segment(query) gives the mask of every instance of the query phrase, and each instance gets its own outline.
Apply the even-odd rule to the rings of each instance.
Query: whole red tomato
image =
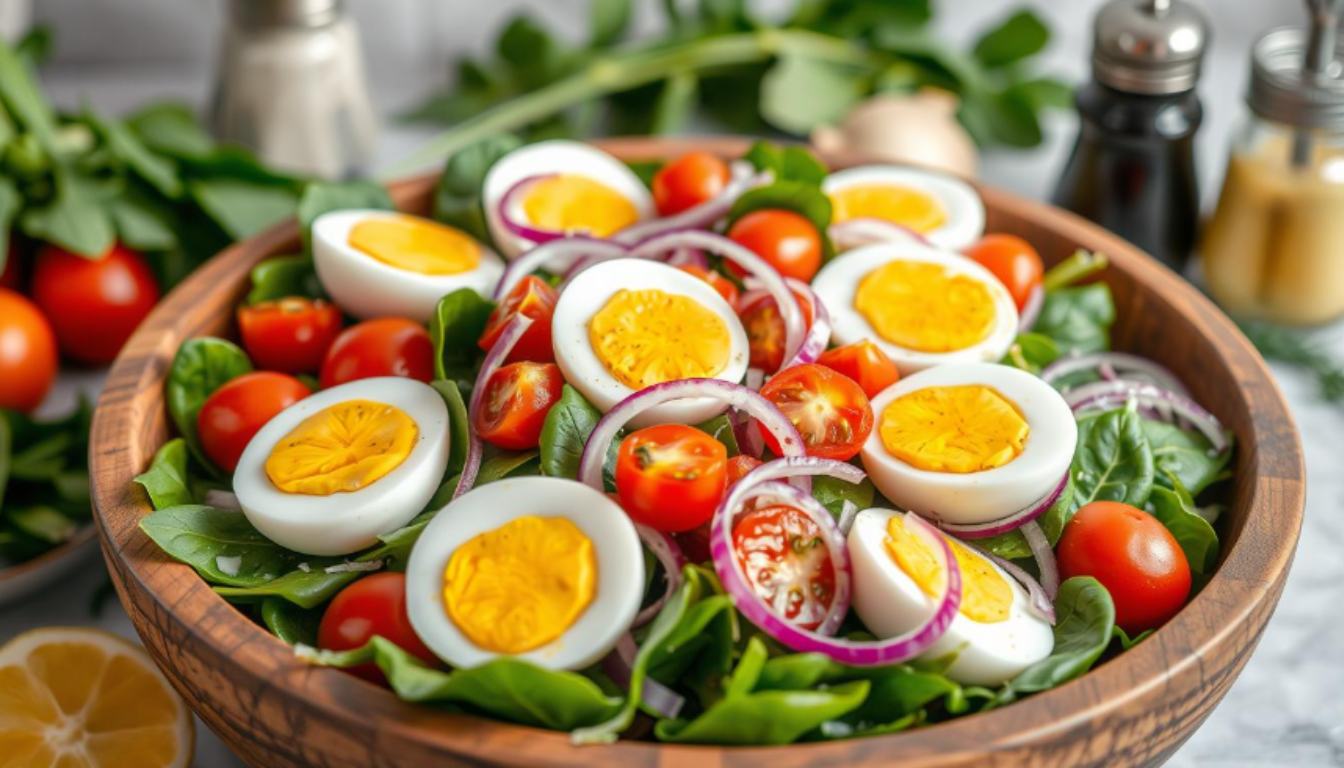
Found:
[[[323,389],[356,380],[375,377],[396,376],[410,378],[429,383],[434,377],[433,344],[425,327],[405,318],[379,318],[354,325],[342,332],[331,346],[321,367],[319,379]]]
[[[1033,247],[1020,237],[1007,234],[987,234],[970,248],[965,254],[988,269],[1007,287],[1019,311],[1024,307],[1033,289],[1042,284],[1044,270],[1041,258]]]
[[[160,298],[159,287],[143,256],[117,243],[103,257],[90,259],[48,244],[41,250],[35,264],[31,286],[33,298],[51,322],[62,353],[81,362],[102,365],[112,362],[122,347]]]
[[[28,413],[39,406],[50,389],[57,375],[59,363],[56,338],[47,320],[35,305],[25,297],[8,289],[0,288],[0,407]]]
[[[793,211],[778,209],[762,209],[745,214],[728,229],[728,237],[757,254],[784,276],[810,282],[820,268],[822,260],[822,240],[816,228],[809,219]],[[741,277],[742,271],[734,265],[729,266]]]
[[[318,644],[320,648],[335,651],[351,650],[365,646],[372,637],[379,636],[391,642],[429,666],[439,666],[439,661],[414,631],[409,620],[406,601],[406,578],[402,573],[382,572],[359,579],[339,592],[325,610],[318,629]],[[378,667],[373,663],[344,670],[374,683],[386,685],[386,678]]]
[[[281,411],[311,394],[310,390],[298,380],[286,374],[271,372],[253,372],[236,377],[219,388],[205,400],[198,416],[197,427],[202,446],[207,456],[227,472],[233,472],[246,446],[263,426]]]
[[[238,317],[241,339],[250,358],[259,368],[290,373],[307,373],[317,371],[342,328],[343,320],[340,310],[334,305],[319,299],[291,297],[239,308]]]
[[[661,167],[654,178],[652,186],[655,202],[661,216],[671,216],[696,206],[720,194],[728,185],[730,178],[730,170],[727,164],[717,156],[705,151],[692,151]]]

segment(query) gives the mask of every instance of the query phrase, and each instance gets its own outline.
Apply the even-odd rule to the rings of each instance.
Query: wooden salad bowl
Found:
[[[136,525],[152,509],[144,492],[132,481],[171,434],[162,387],[175,351],[188,337],[231,334],[235,307],[247,289],[249,268],[265,257],[298,250],[301,236],[295,223],[282,224],[219,255],[174,290],[133,337],[110,373],[93,426],[91,465],[96,515],[103,551],[117,591],[151,656],[204,722],[241,757],[256,766],[583,766],[681,767],[754,766],[1131,766],[1160,764],[1180,746],[1212,711],[1249,659],[1280,597],[1298,538],[1305,500],[1303,456],[1289,411],[1262,360],[1233,324],[1200,293],[1130,244],[1066,212],[991,188],[982,188],[990,231],[1014,232],[1030,240],[1050,264],[1080,248],[1103,252],[1113,261],[1104,276],[1116,298],[1115,347],[1152,357],[1173,369],[1191,388],[1193,395],[1237,435],[1236,473],[1222,530],[1222,563],[1210,582],[1179,615],[1141,644],[1074,681],[997,710],[893,735],[786,747],[725,748],[624,741],[608,746],[571,747],[568,735],[414,705],[348,674],[299,662],[287,646],[214,593],[189,567],[169,559]],[[740,139],[618,139],[601,144],[624,160],[660,159],[697,147],[735,156],[748,146]],[[429,211],[435,178],[424,176],[392,185],[393,200],[410,213]]]

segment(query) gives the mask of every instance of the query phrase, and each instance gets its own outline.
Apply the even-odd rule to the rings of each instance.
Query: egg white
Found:
[[[1050,624],[1029,612],[1030,599],[1024,588],[995,564],[986,560],[1007,582],[1012,592],[1012,601],[1007,619],[1001,622],[985,623],[971,619],[959,611],[944,634],[918,658],[931,661],[955,653],[956,659],[947,672],[948,678],[965,685],[996,686],[1014,677],[1031,665],[1049,656],[1055,644]],[[889,520],[904,513],[883,509],[869,509],[858,513],[847,539],[853,575],[852,607],[869,630],[879,637],[893,637],[915,629],[931,617],[936,605],[890,556],[885,544]]]
[[[950,250],[959,251],[971,245],[983,234],[985,217],[984,206],[979,196],[969,184],[953,176],[926,169],[909,166],[887,165],[866,165],[833,172],[823,181],[822,190],[828,194],[856,185],[887,185],[903,187],[923,192],[939,202],[946,213],[946,220],[943,225],[922,235],[932,245]]]
[[[470,288],[489,298],[504,271],[504,262],[494,251],[481,243],[480,263],[473,270],[451,275],[429,275],[400,269],[380,261],[350,245],[349,238],[352,228],[361,221],[404,217],[408,215],[379,210],[342,210],[324,214],[315,221],[312,228],[312,247],[315,270],[324,289],[344,311],[360,319],[394,316],[409,318],[425,324],[432,317],[441,298],[462,288]]]
[[[436,655],[455,668],[471,668],[502,655],[476,646],[454,623],[444,605],[444,573],[454,552],[473,538],[525,516],[564,517],[578,527],[593,544],[598,565],[598,579],[594,600],[560,637],[544,646],[513,657],[554,669],[582,669],[602,659],[629,628],[640,606],[644,585],[644,559],[640,541],[631,520],[612,499],[586,485],[571,480],[545,477],[508,478],[475,488],[441,509],[426,527],[411,554],[406,573],[408,615],[415,632]]]
[[[255,528],[273,541],[295,551],[318,556],[345,555],[375,544],[379,535],[399,529],[424,509],[442,481],[449,450],[448,410],[441,396],[432,387],[415,380],[397,377],[384,377],[359,380],[324,390],[295,403],[269,420],[247,445],[234,472],[233,487],[241,509]],[[391,405],[404,411],[418,426],[418,440],[408,457],[392,471],[360,490],[324,496],[284,493],[271,482],[263,466],[276,445],[307,417],[340,403],[360,399]]]
[[[963,256],[938,250],[915,242],[886,242],[862,246],[849,251],[825,265],[815,278],[812,287],[830,313],[835,343],[843,345],[869,339],[890,356],[903,376],[931,367],[949,363],[998,361],[1008,352],[1019,331],[1019,316],[1014,302],[1006,287],[991,273],[979,264]],[[897,260],[938,264],[944,266],[952,276],[965,276],[983,285],[989,294],[994,306],[994,324],[986,338],[968,347],[948,352],[928,352],[906,348],[883,338],[855,306],[854,301],[860,282],[872,272],[890,262]]]
[[[589,321],[621,290],[657,289],[668,294],[686,296],[717,315],[727,327],[730,344],[728,365],[715,378],[734,383],[740,382],[745,374],[749,360],[748,340],[740,320],[720,294],[706,282],[676,268],[655,261],[625,258],[599,263],[581,272],[561,293],[554,313],[552,333],[555,356],[567,382],[576,388],[596,407],[604,413],[636,391],[617,380],[609,371],[592,348],[588,328]],[[713,398],[696,398],[670,402],[649,408],[630,422],[637,427],[668,423],[696,424],[717,416],[727,408],[723,403]]]
[[[876,425],[861,450],[864,466],[879,491],[896,505],[929,518],[957,524],[981,524],[1000,519],[1021,510],[1047,497],[1069,470],[1077,443],[1077,423],[1067,403],[1053,387],[1034,375],[1009,366],[993,364],[962,364],[939,366],[902,379],[871,400]],[[884,446],[880,433],[884,410],[896,398],[931,386],[981,385],[991,387],[1017,407],[1031,429],[1021,454],[1001,467],[965,474],[921,470],[893,456]]]
[[[492,239],[506,258],[512,260],[537,244],[513,234],[504,227],[500,205],[507,193],[518,183],[529,177],[552,174],[564,174],[585,176],[614,190],[633,204],[641,221],[656,217],[657,213],[650,190],[628,166],[613,156],[589,144],[567,140],[550,140],[527,145],[511,152],[492,165],[483,182],[482,201]],[[515,208],[508,212],[514,221],[528,221],[520,201],[514,200]],[[547,267],[562,272],[572,264],[572,259],[557,259]]]

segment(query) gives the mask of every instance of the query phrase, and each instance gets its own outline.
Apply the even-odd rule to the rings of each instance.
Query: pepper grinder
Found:
[[[1195,91],[1209,37],[1209,25],[1196,9],[1181,0],[1111,0],[1100,9],[1095,20],[1091,80],[1077,91],[1075,98],[1080,117],[1080,134],[1053,195],[1054,202],[1121,235],[1177,271],[1183,269],[1197,237],[1199,198],[1193,150],[1195,134],[1202,120],[1202,108]]]
[[[337,179],[358,175],[372,159],[377,123],[367,90],[359,32],[345,11],[344,0],[230,0],[212,106],[212,126],[218,140],[247,147],[273,168],[301,175]]]

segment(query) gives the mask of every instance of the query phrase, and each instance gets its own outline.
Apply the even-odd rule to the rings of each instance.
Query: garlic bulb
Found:
[[[837,158],[852,157],[917,165],[968,177],[975,176],[978,162],[976,145],[955,117],[960,100],[953,94],[937,88],[926,88],[909,95],[885,94],[872,97],[850,111],[840,126],[823,126],[813,131],[811,141],[821,154]]]

